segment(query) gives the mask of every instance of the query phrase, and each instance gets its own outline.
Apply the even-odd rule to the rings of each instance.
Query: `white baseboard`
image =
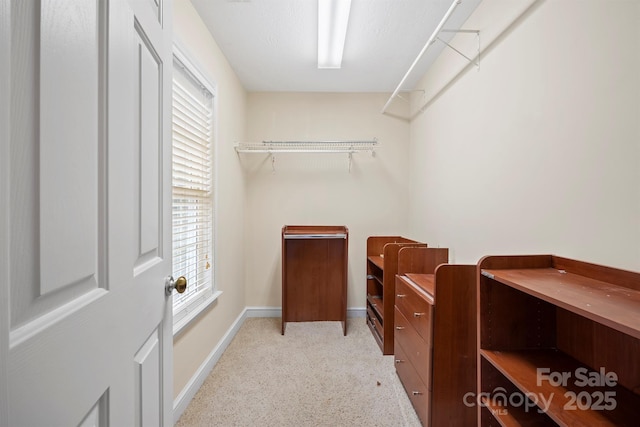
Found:
[[[176,423],[206,379],[215,365],[231,342],[237,333],[247,317],[247,310],[245,309],[234,322],[215,348],[211,352],[187,384],[174,401],[173,408],[173,414],[174,424]]]
[[[279,307],[246,307],[245,309],[247,313],[247,317],[253,318],[254,317],[282,317],[282,309]]]
[[[280,307],[246,307],[234,322],[218,344],[208,356],[187,384],[174,401],[173,412],[174,424],[176,423],[208,376],[247,318],[262,317],[282,317],[282,310]],[[347,317],[352,318],[362,318],[366,316],[366,308],[363,307],[347,308]]]
[[[347,308],[347,317],[350,318],[362,318],[366,317],[366,307],[353,307],[351,308]]]
[[[247,317],[282,317],[282,309],[279,307],[246,307]],[[366,307],[353,307],[347,309],[347,318],[360,318],[366,317]]]

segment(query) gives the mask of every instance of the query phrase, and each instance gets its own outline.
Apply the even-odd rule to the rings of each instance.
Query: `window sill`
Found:
[[[177,322],[174,323],[173,328],[173,336],[174,338],[180,334],[183,330],[193,322],[211,306],[218,298],[222,293],[222,291],[215,291],[212,295],[203,302],[197,308]]]

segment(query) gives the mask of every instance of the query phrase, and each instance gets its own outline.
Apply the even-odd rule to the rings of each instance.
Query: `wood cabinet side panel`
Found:
[[[367,240],[367,256],[375,255],[379,255],[383,254],[383,249],[386,244],[396,242],[409,240],[401,236],[369,236]]]
[[[433,274],[438,265],[448,263],[448,248],[409,247],[404,247],[399,248],[397,274],[414,273]]]
[[[286,226],[283,226],[281,234],[281,276],[282,274],[281,283],[282,312],[281,319],[281,334],[284,335],[286,327],[286,320],[288,317],[288,311],[286,302],[288,297],[287,288],[288,288],[286,271],[287,270],[286,242],[284,237]]]
[[[433,426],[448,425],[475,425],[477,408],[463,404],[466,393],[476,394],[477,384],[477,352],[476,275],[477,269],[475,265],[459,265],[441,264],[435,271],[435,286],[436,300],[433,330],[433,338],[432,411],[431,418]]]

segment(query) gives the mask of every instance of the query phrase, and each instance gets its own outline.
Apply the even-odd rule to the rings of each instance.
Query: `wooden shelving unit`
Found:
[[[478,411],[479,423],[483,426],[499,425],[506,426],[547,425],[576,426],[637,426],[640,419],[640,274],[549,255],[528,256],[491,256],[483,258],[478,265],[479,319],[478,389],[483,403]]]
[[[394,348],[393,339],[394,317],[394,306],[395,276],[397,272],[398,252],[401,248],[409,246],[425,247],[428,245],[400,236],[370,236],[367,240],[367,323],[384,355],[393,354]]]
[[[400,249],[398,259],[398,273],[396,277],[394,357],[397,373],[422,424],[426,426],[461,426],[474,425],[476,420],[475,408],[465,405],[464,398],[467,393],[474,393],[476,386],[476,351],[477,347],[476,308],[476,265],[448,265],[448,248],[420,248],[410,247]]]

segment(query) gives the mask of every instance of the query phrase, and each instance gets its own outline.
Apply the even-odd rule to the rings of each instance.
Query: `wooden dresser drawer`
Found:
[[[379,339],[382,340],[384,336],[384,330],[374,310],[371,306],[367,306],[367,321],[370,326],[375,330],[377,334]]]
[[[399,347],[397,344],[401,346],[410,363],[413,365],[415,370],[423,381],[427,384],[431,385],[431,347],[430,342],[426,341],[418,334],[410,323],[402,313],[396,306],[395,317],[395,344],[394,352]]]
[[[427,341],[431,342],[432,318],[432,313],[433,305],[426,300],[425,292],[412,285],[403,277],[396,277],[396,289],[395,304],[399,311],[403,313],[406,318],[421,337]]]
[[[475,395],[478,386],[477,363],[477,300],[476,293],[478,270],[476,265],[448,265],[448,248],[419,248],[407,247],[399,251],[394,293],[394,353],[396,372],[424,427],[459,426],[476,426],[478,422],[478,407],[465,404],[470,392]],[[514,421],[513,425],[526,425]]]
[[[422,380],[409,360],[401,344],[395,341],[394,355],[396,371],[415,410],[423,426],[429,425],[428,418],[429,411],[430,393],[429,389]]]

